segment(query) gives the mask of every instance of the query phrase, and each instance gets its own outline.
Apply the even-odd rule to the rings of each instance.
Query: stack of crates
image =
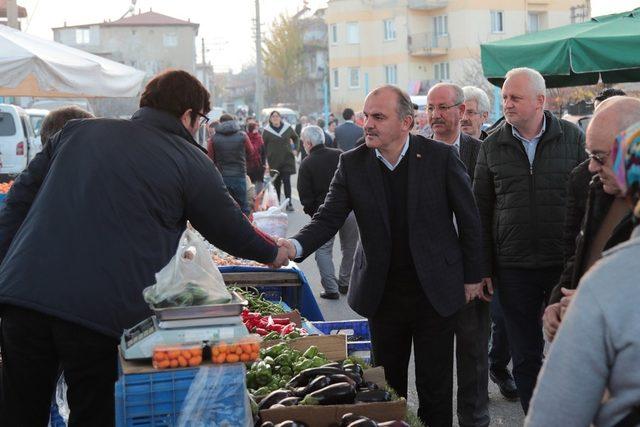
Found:
[[[115,388],[116,412],[116,427],[145,426],[151,427],[158,426],[173,426],[177,424],[181,409],[199,369],[208,369],[225,370],[218,375],[219,382],[207,385],[207,388],[214,388],[225,394],[224,404],[227,410],[246,410],[245,405],[246,393],[244,365],[240,364],[227,365],[171,370],[150,373],[122,375],[116,383]],[[211,391],[202,400],[201,405],[217,404],[217,402],[208,402]],[[203,412],[211,411],[211,407],[200,407]],[[238,408],[233,407],[238,404]]]
[[[339,334],[347,336],[347,352],[349,356],[355,356],[363,359],[366,363],[371,364],[371,357],[372,351],[371,344],[371,340],[368,322],[365,318],[358,320],[330,321],[311,322],[312,325],[326,335],[334,335]]]

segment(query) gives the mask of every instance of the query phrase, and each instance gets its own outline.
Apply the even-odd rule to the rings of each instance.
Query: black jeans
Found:
[[[416,380],[416,385],[419,402],[418,416],[424,424],[433,427],[448,427],[452,425],[453,363],[453,336],[456,316],[442,317],[437,313],[417,283],[394,287],[386,291],[378,311],[369,321],[374,363],[383,366],[388,384],[401,396],[407,397],[408,369],[412,343],[414,347]]]
[[[4,306],[1,311],[0,344],[2,351],[2,401],[0,417],[2,426],[47,426],[51,403],[60,368],[63,369],[68,388],[67,397],[70,409],[69,426],[115,426],[115,410],[114,385],[117,379],[117,340],[72,323],[34,311],[13,306]]]
[[[289,198],[290,203],[292,203],[291,196],[291,183],[289,174],[281,174],[275,179],[273,183],[277,193],[279,201],[281,198],[281,186],[284,182],[284,192],[285,198]]]
[[[537,269],[500,269],[498,275],[500,291],[500,300],[504,315],[513,363],[513,375],[517,386],[521,404],[525,413],[528,411],[529,404],[542,363],[544,344],[542,329],[542,312],[549,298],[551,291],[557,282],[561,271],[560,267]]]
[[[458,314],[455,331],[456,343],[456,360],[458,389],[457,394],[457,411],[458,419],[460,427],[485,427],[489,425],[490,421],[488,406],[489,401],[488,392],[488,353],[489,329],[489,303],[478,300],[474,300],[463,307]]]
[[[489,350],[489,362],[490,370],[498,372],[506,370],[511,358],[507,333],[499,296],[499,289],[495,288],[490,306],[491,320],[491,336]]]

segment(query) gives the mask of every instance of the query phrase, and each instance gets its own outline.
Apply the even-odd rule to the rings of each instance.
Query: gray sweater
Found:
[[[525,426],[563,427],[588,426],[592,423],[600,427],[614,425],[628,414],[634,406],[640,403],[640,226],[634,232],[630,240],[607,251],[604,256],[583,278],[559,330],[539,377]]]

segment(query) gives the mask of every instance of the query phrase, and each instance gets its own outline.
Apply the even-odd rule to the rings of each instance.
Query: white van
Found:
[[[5,180],[11,178],[20,173],[24,170],[31,159],[40,151],[41,147],[40,141],[35,135],[28,115],[25,110],[17,106],[8,104],[0,104],[0,180]]]
[[[31,108],[25,110],[29,117],[32,128],[36,137],[40,138],[42,124],[45,118],[49,114],[49,110],[43,109],[35,109]]]

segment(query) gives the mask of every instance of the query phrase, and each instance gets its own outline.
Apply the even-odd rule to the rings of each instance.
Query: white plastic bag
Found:
[[[145,300],[155,308],[182,307],[198,305],[228,303],[231,299],[231,295],[228,291],[222,276],[212,259],[204,240],[198,233],[187,228],[181,237],[176,254],[162,270],[155,275],[156,281],[154,285],[144,289],[143,294]]]
[[[246,373],[244,364],[222,364],[222,365],[201,367],[190,386],[181,409],[177,423],[177,427],[249,427],[253,426],[253,420],[249,398],[245,383],[245,377]]]
[[[269,182],[265,187],[260,206],[260,211],[265,211],[273,207],[278,207],[279,202],[278,201],[278,196],[275,188],[272,182]]]
[[[271,236],[276,237],[285,238],[287,234],[288,222],[288,215],[283,211],[290,199],[285,199],[282,205],[275,207],[270,207],[267,211],[257,212],[253,213],[253,222],[257,228]]]

